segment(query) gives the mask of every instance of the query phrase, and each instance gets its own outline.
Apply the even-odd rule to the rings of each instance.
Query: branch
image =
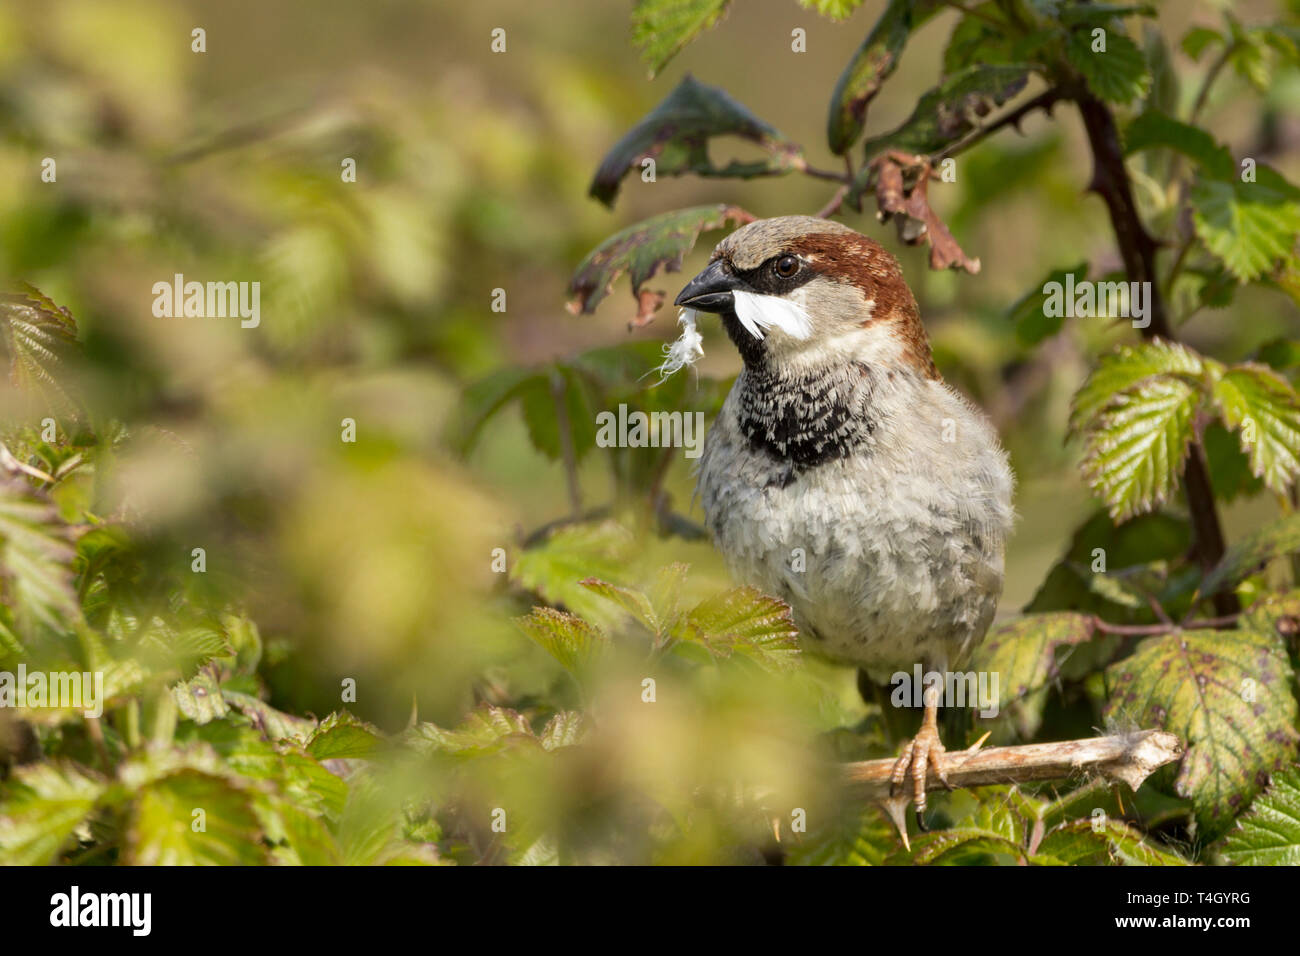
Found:
[[[1180,758],[1183,753],[1182,742],[1173,734],[1159,730],[1141,730],[1133,733],[1071,741],[949,752],[937,758],[938,768],[944,771],[953,788],[1040,781],[1074,776],[1083,773],[1098,774],[1110,781],[1122,781],[1134,790],[1155,770]],[[887,758],[846,764],[841,768],[844,780],[858,797],[884,801],[890,794],[890,780],[896,759]],[[929,773],[926,780],[927,790],[944,789],[937,773]],[[911,791],[910,778],[903,789]]]

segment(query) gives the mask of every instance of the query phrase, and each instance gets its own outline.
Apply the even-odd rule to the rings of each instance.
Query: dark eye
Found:
[[[794,255],[784,255],[777,259],[774,265],[774,270],[779,277],[786,278],[790,278],[799,270],[799,261]]]

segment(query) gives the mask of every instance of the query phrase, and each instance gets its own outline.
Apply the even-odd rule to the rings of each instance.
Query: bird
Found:
[[[1014,524],[1013,474],[994,427],[979,409],[943,380],[935,364],[917,303],[897,260],[882,245],[839,222],[808,216],[788,216],[752,221],[726,236],[675,299],[692,334],[698,313],[716,314],[744,364],[708,433],[697,465],[696,492],[710,536],[734,577],[788,603],[805,649],[823,658],[857,667],[878,681],[921,664],[927,674],[945,675],[968,660],[991,626],[1003,586],[1005,544]],[[910,773],[917,824],[924,830],[928,773],[947,785],[937,718],[941,695],[937,681],[924,687],[922,727],[904,746],[890,773],[893,793],[904,790]]]

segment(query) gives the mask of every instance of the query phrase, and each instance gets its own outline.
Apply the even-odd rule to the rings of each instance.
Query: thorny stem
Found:
[[[1038,109],[1049,111],[1057,102],[1068,97],[1067,91],[1060,87],[1052,87],[991,123],[980,127],[962,139],[951,144],[931,157],[932,163],[936,163],[943,159],[964,151],[996,132],[1010,125],[1019,128],[1019,123],[1030,113]]]
[[[1107,208],[1129,281],[1146,282],[1150,293],[1150,323],[1142,331],[1144,338],[1174,340],[1155,266],[1156,242],[1146,231],[1139,216],[1113,115],[1107,105],[1089,92],[1075,95],[1094,158],[1094,174],[1089,188],[1101,197]],[[1193,553],[1202,568],[1208,571],[1224,556],[1225,544],[1202,445],[1199,440],[1192,442],[1184,469],[1183,482],[1194,532]],[[1222,615],[1229,615],[1240,609],[1234,594],[1221,593],[1213,596],[1214,607]]]
[[[1093,626],[1103,633],[1122,636],[1157,636],[1187,630],[1214,629],[1235,623],[1239,619],[1239,614],[1230,614],[1217,617],[1188,621],[1181,624],[1176,624],[1170,621],[1148,625],[1123,625],[1110,623],[1094,616],[1092,620]]]

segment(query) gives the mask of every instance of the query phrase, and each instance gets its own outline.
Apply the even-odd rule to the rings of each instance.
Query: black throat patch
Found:
[[[799,472],[848,457],[864,445],[875,428],[868,415],[871,369],[863,363],[855,363],[842,367],[793,373],[764,366],[746,366],[739,383],[738,425],[752,448],[791,465],[784,483],[789,484]]]

